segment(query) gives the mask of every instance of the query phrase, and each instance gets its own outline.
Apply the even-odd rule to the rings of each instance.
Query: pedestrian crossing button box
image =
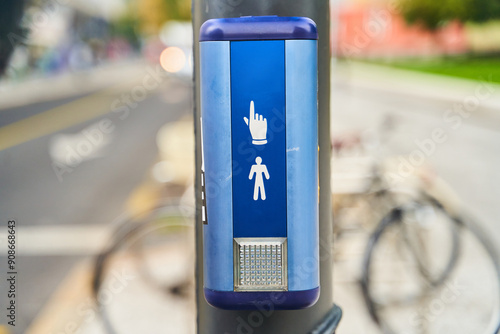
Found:
[[[201,132],[202,136],[202,170],[204,291],[207,302],[216,307],[227,309],[253,309],[264,303],[272,303],[273,309],[299,309],[309,307],[317,301],[320,292],[319,271],[318,202],[317,66],[317,31],[315,23],[311,19],[300,17],[263,16],[208,20],[200,28]]]

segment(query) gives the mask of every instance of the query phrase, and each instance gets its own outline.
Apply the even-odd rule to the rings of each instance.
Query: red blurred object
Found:
[[[469,47],[463,26],[458,22],[452,22],[436,32],[430,32],[417,25],[409,26],[400,14],[382,5],[375,5],[371,4],[363,5],[343,4],[338,9],[338,36],[332,36],[333,53],[342,57],[380,57],[403,56],[428,56],[446,54],[458,54],[466,52]]]
[[[109,59],[115,60],[127,57],[133,52],[132,48],[127,40],[126,40],[122,38],[116,38],[111,40],[108,44],[107,51],[107,55]]]
[[[161,54],[166,47],[166,46],[159,38],[155,37],[150,37],[145,43],[143,50],[143,54],[144,56],[149,62],[154,63],[159,63]]]

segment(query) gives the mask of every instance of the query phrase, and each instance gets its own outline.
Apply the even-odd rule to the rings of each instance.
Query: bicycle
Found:
[[[147,184],[151,184],[153,189],[147,189],[148,205],[119,217],[112,225],[116,227],[108,244],[97,256],[94,262],[91,288],[97,312],[106,333],[135,332],[130,328],[120,328],[124,325],[115,319],[117,304],[126,305],[120,316],[129,313],[138,301],[126,300],[125,296],[116,296],[117,303],[108,302],[104,297],[109,284],[108,279],[112,276],[113,270],[122,270],[128,266],[137,277],[128,289],[143,289],[138,295],[148,294],[145,300],[157,302],[156,310],[169,305],[170,315],[135,320],[132,325],[139,327],[135,331],[148,332],[147,327],[150,322],[163,322],[166,329],[178,327],[189,328],[186,332],[190,332],[194,322],[192,311],[194,300],[194,270],[193,266],[195,253],[193,228],[195,216],[194,197],[190,170],[187,166],[194,165],[189,149],[192,144],[190,140],[192,121],[184,119],[174,123],[165,125],[157,136],[157,144],[160,150],[158,162],[153,166]]]
[[[497,334],[500,328],[500,264],[497,251],[489,238],[474,220],[462,209],[463,205],[445,182],[432,173],[429,168],[417,169],[415,173],[394,181],[397,171],[395,159],[378,160],[365,152],[363,135],[350,135],[333,142],[334,153],[332,186],[336,184],[335,169],[344,162],[344,181],[348,181],[350,187],[336,187],[338,191],[333,198],[333,207],[336,218],[335,235],[337,242],[350,232],[360,230],[369,235],[363,255],[360,285],[364,301],[371,319],[386,333],[430,333],[438,326],[444,326],[448,321],[437,321],[438,316],[446,320],[444,313],[454,307],[459,302],[447,303],[437,316],[428,312],[427,304],[442,306],[443,302],[435,298],[458,276],[469,283],[463,269],[471,266],[463,259],[482,251],[482,259],[487,259],[488,265],[483,261],[481,270],[486,269],[494,291],[485,293],[494,298],[478,322],[484,323],[485,313],[489,313],[489,326],[483,331],[474,330],[470,333]],[[392,125],[385,122],[382,129],[387,135]],[[436,332],[456,332],[442,329]]]

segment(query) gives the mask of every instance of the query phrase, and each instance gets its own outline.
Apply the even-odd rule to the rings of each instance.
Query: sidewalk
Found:
[[[397,124],[390,134],[388,143],[383,141],[384,151],[391,151],[393,155],[421,154],[434,167],[433,171],[446,180],[469,209],[479,217],[481,225],[493,240],[500,240],[497,218],[499,214],[497,199],[500,180],[496,174],[500,161],[496,153],[500,147],[500,85],[453,78],[355,62],[332,63],[332,131],[337,135],[368,132],[375,130],[380,131],[380,125],[386,115],[394,116]],[[368,235],[358,232],[348,233],[345,239],[334,246],[341,252],[334,265],[334,298],[337,304],[343,308],[343,318],[337,334],[380,334],[370,319],[362,298],[359,282],[363,254]],[[457,298],[457,303],[442,303],[439,292],[431,305],[445,306],[438,312],[440,320],[430,324],[433,328],[428,333],[482,333],[482,329],[471,329],[465,325],[482,324],[480,320],[469,317],[488,305],[496,290],[487,291],[489,285],[485,278],[492,275],[484,272],[488,264],[485,255],[471,252],[471,242],[465,250],[460,265],[468,270],[458,272],[461,281],[466,287]],[[435,129],[442,129],[447,136],[444,142],[436,143],[432,152],[424,154],[416,142],[425,142]],[[410,328],[405,334],[421,333],[418,328],[410,327],[412,316],[400,316],[400,322]],[[430,315],[434,319],[433,309],[423,308],[415,312],[418,319]],[[462,324],[459,330],[438,329],[438,324]],[[447,115],[455,117],[465,111],[465,116],[459,118],[460,123],[448,122]],[[483,302],[476,300],[480,295],[484,298]]]
[[[84,95],[91,92],[99,90],[128,79],[143,76],[148,65],[153,66],[140,59],[132,59],[101,65],[84,71],[72,72],[66,72],[61,74],[45,77],[38,77],[28,78],[22,81],[10,81],[0,80],[0,110],[53,100],[71,96]]]
[[[474,110],[473,115],[482,118],[487,122],[493,122],[500,125],[500,84],[489,82],[488,78],[477,81],[425,73],[354,61],[340,61],[332,60],[332,91],[339,88],[353,88],[393,95],[399,98],[410,97],[417,97],[423,100],[438,103],[445,103],[449,105],[462,104]],[[332,98],[332,107],[335,102]]]

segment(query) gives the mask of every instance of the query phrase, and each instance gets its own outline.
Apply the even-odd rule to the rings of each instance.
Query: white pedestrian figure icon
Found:
[[[264,175],[266,179],[271,179],[267,169],[266,165],[261,164],[262,162],[262,158],[258,156],[255,160],[256,164],[252,165],[249,176],[249,180],[252,180],[255,173],[255,180],[254,193],[253,197],[254,201],[257,201],[259,196],[259,192],[260,190],[261,199],[266,201],[266,196],[265,192],[263,176]]]

